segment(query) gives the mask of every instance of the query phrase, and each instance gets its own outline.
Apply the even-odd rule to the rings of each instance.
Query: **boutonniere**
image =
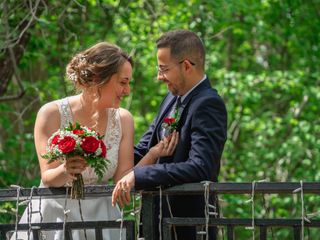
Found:
[[[166,117],[163,121],[162,125],[161,125],[164,131],[164,136],[167,137],[171,135],[174,131],[175,130],[176,130],[179,123],[180,118],[179,114],[174,114],[177,116],[173,117]]]

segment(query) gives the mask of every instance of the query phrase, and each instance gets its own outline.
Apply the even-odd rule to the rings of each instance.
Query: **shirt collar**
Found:
[[[204,81],[207,77],[205,74],[202,80],[201,80],[188,91],[188,92],[181,96],[181,101],[183,104],[183,102],[188,95],[199,85]]]

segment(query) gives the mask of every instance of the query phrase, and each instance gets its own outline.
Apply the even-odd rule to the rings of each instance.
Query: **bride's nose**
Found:
[[[123,92],[123,95],[129,95],[130,93],[130,85],[128,84],[126,85],[125,85],[122,92]]]

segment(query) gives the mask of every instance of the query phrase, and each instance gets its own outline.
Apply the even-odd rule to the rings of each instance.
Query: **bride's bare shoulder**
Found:
[[[119,109],[120,114],[121,124],[123,128],[128,128],[127,130],[133,128],[134,123],[133,122],[133,117],[131,113],[126,109],[122,108]],[[127,129],[123,129],[125,130]]]
[[[122,108],[119,108],[120,116],[122,118],[132,119],[133,117],[131,113],[126,109]]]
[[[53,101],[51,102],[49,102],[45,104],[40,108],[38,112],[38,116],[51,117],[59,116],[59,112],[58,105]]]
[[[36,120],[36,125],[39,126],[52,126],[54,129],[59,128],[60,124],[60,116],[59,109],[56,103],[54,101],[45,104],[39,109]]]

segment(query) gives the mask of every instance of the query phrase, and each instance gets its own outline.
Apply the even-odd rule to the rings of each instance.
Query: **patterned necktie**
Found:
[[[173,116],[176,116],[178,114],[180,118],[181,111],[180,113],[181,109],[180,106],[181,108],[181,98],[182,97],[178,96],[176,102],[174,110],[175,111],[175,115]]]

